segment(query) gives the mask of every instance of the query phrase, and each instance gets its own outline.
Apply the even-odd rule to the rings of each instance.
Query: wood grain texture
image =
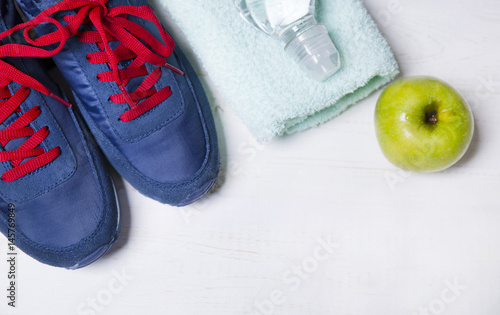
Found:
[[[351,108],[339,117],[318,128],[263,144],[256,143],[239,119],[220,97],[183,37],[158,2],[153,3],[164,23],[191,60],[206,87],[218,127],[224,171],[217,189],[198,203],[181,209],[159,204],[142,196],[115,174],[123,215],[123,226],[120,240],[110,253],[89,267],[76,271],[67,271],[43,265],[23,254],[19,258],[19,307],[12,311],[0,297],[0,314],[169,314],[180,315],[187,314],[378,315],[469,314],[496,315],[500,313],[500,18],[500,2],[493,0],[416,1],[366,0],[365,4],[393,48],[404,75],[432,75],[448,81],[472,103],[476,124],[475,136],[469,152],[455,167],[438,174],[420,175],[401,172],[387,162],[380,152],[374,133],[373,112],[379,91]],[[0,262],[0,281],[5,288],[7,265],[3,258]],[[335,244],[330,251],[317,249],[329,238]],[[0,239],[0,247],[6,253],[6,239]],[[116,275],[125,272],[128,278]]]

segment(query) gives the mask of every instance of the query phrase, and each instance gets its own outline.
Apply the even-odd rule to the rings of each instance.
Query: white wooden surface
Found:
[[[496,315],[500,312],[500,2],[493,0],[399,1],[387,0],[365,0],[366,4],[393,48],[405,76],[423,74],[442,78],[460,90],[473,105],[477,130],[469,153],[454,167],[440,174],[419,175],[400,172],[386,161],[379,150],[374,133],[373,120],[374,105],[380,92],[375,93],[334,120],[316,129],[280,139],[264,145],[255,143],[246,129],[210,83],[210,76],[195,59],[182,36],[158,4],[158,11],[181,47],[188,53],[206,85],[217,123],[225,175],[219,189],[200,202],[182,209],[159,204],[140,195],[127,183],[115,176],[122,204],[123,226],[120,240],[110,253],[89,267],[76,271],[68,271],[43,265],[23,254],[19,258],[18,307],[14,310],[6,306],[7,299],[0,296],[0,314],[176,314],[397,315],[443,314],[464,315]],[[6,287],[7,263],[0,259],[1,290]],[[328,252],[320,249],[322,242],[330,238],[335,245]],[[0,241],[0,255],[6,258],[7,242],[3,237]]]

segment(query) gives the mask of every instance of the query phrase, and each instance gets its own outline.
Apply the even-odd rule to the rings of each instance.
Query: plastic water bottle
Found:
[[[292,57],[309,77],[318,81],[322,81],[326,79],[336,72],[340,67],[340,61],[339,54],[330,37],[325,27],[317,22],[314,17],[315,4],[315,0],[235,0],[236,5],[240,11],[240,15],[246,20],[259,29],[272,36],[281,39],[285,44],[285,52]]]

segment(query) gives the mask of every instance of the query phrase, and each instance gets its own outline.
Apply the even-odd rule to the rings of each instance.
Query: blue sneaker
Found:
[[[101,153],[83,122],[66,101],[51,92],[61,93],[46,74],[40,59],[0,57],[0,231],[20,249],[37,260],[50,265],[74,269],[88,265],[104,254],[116,240],[119,232],[119,218],[118,205],[112,182]],[[30,46],[12,45],[24,41],[21,30],[8,37],[4,31],[22,23],[12,0],[1,0],[0,5],[0,56],[31,52],[34,48]]]
[[[216,132],[212,115],[205,93],[196,75],[186,58],[163,28],[146,0],[65,0],[53,1],[31,0],[16,0],[28,19],[42,16],[55,18],[64,25],[71,37],[63,50],[54,57],[55,62],[71,86],[78,106],[86,122],[101,148],[114,168],[141,193],[161,202],[177,206],[189,204],[204,195],[216,180],[219,169],[219,156]],[[53,31],[53,25],[46,25],[42,33]]]

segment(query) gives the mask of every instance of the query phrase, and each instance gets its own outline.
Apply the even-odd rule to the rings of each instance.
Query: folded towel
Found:
[[[323,82],[317,82],[307,78],[297,65],[284,51],[284,44],[277,39],[270,37],[254,28],[240,17],[233,0],[158,0],[164,6],[183,33],[220,93],[248,127],[258,140],[269,141],[272,137],[304,130],[318,125],[338,115],[351,105],[366,97],[372,92],[393,79],[398,73],[398,67],[390,48],[366,10],[361,0],[318,0],[316,7],[316,19],[327,28],[341,56],[341,69],[330,78]]]

